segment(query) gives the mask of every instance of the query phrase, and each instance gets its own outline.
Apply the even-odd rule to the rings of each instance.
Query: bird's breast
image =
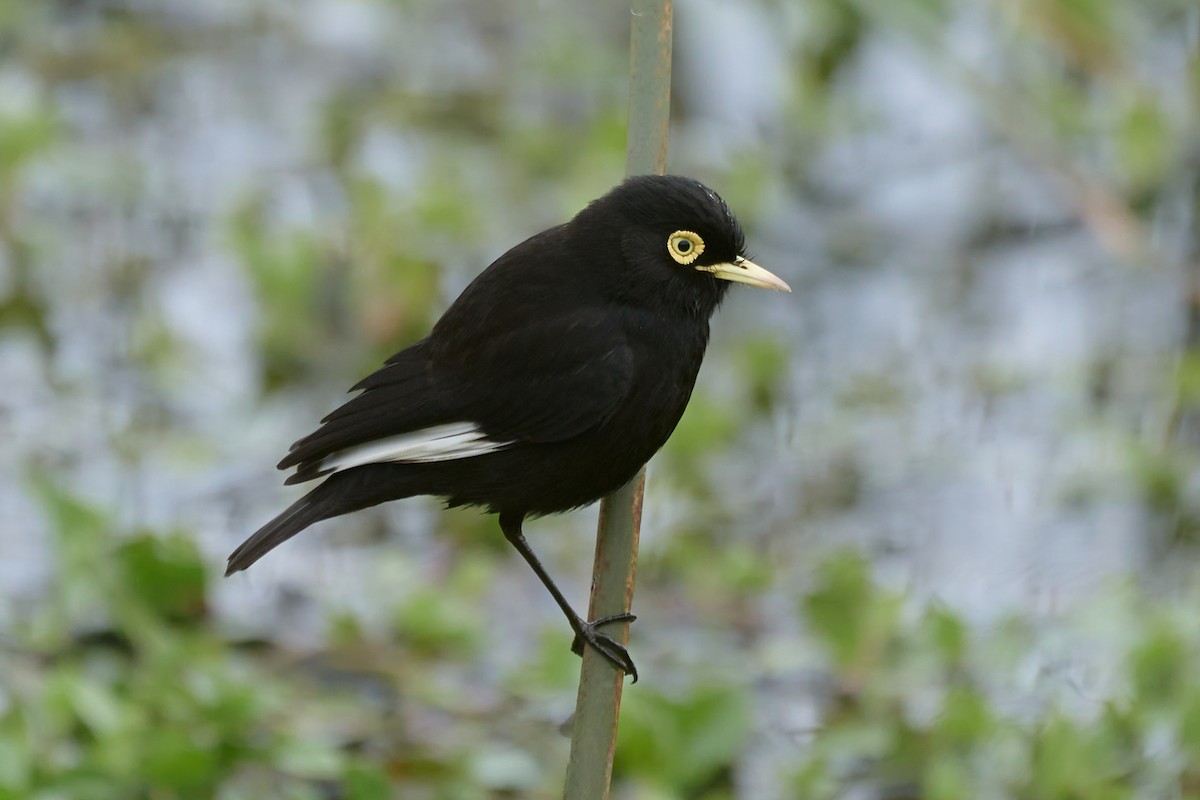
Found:
[[[639,314],[625,330],[634,353],[635,375],[629,394],[608,426],[613,434],[637,438],[640,444],[636,449],[645,452],[644,461],[663,445],[680,419],[690,398],[706,348],[708,337],[708,321],[691,318],[681,320]]]

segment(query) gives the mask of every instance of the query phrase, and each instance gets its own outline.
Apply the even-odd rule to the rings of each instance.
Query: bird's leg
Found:
[[[523,515],[502,513],[499,517],[500,526],[505,536],[532,568],[566,616],[576,636],[571,649],[576,653],[582,655],[584,643],[591,646],[615,666],[633,677],[633,682],[637,682],[638,674],[626,647],[612,637],[599,631],[599,627],[608,623],[634,620],[635,616],[629,612],[604,617],[593,622],[584,621],[572,608],[544,567],[527,543],[522,531]]]

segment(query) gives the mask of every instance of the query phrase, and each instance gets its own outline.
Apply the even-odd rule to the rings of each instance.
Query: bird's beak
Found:
[[[696,269],[713,273],[716,278],[772,290],[790,292],[791,290],[787,283],[772,273],[745,258],[737,257],[731,262],[697,266]]]

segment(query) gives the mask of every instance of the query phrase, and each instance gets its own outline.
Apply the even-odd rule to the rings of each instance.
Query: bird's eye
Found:
[[[700,256],[704,249],[703,239],[696,233],[689,231],[681,230],[671,234],[668,240],[668,252],[673,259],[680,264],[685,265],[691,264]]]

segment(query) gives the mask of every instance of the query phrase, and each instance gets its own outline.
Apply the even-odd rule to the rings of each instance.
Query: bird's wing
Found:
[[[617,324],[604,309],[579,310],[539,319],[529,325],[508,329],[479,343],[474,351],[462,354],[460,372],[470,376],[471,401],[468,405],[468,415],[492,441],[531,442],[550,442],[570,439],[604,422],[627,394],[633,382],[634,365],[633,352]]]
[[[443,334],[439,340],[425,340],[391,358],[386,366],[353,387],[364,391],[325,418],[320,429],[296,443],[279,468],[298,467],[288,484],[371,463],[443,461],[478,456],[524,442],[550,442],[568,439],[604,422],[627,392],[632,382],[633,355],[618,327],[603,311],[579,311],[546,317],[544,306],[540,316],[493,315],[490,321],[514,324],[486,327],[494,333],[483,334],[473,325],[469,334]]]
[[[297,472],[286,481],[293,484],[335,471],[326,461],[340,453],[358,452],[340,469],[385,459],[368,456],[383,443],[391,441],[394,445],[390,450],[403,455],[406,444],[412,454],[435,455],[439,447],[449,448],[461,444],[461,436],[467,432],[462,427],[452,428],[446,424],[457,421],[446,416],[451,399],[433,375],[430,367],[428,340],[423,340],[391,357],[382,368],[361,381],[351,389],[363,391],[323,418],[317,430],[293,444],[288,454],[278,465],[279,469],[297,468]]]

